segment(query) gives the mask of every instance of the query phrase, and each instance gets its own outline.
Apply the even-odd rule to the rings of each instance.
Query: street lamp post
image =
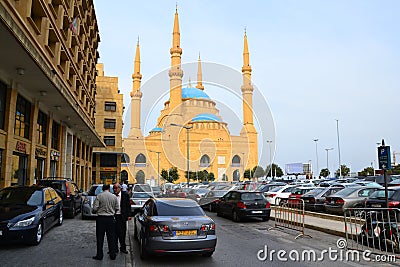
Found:
[[[244,174],[245,170],[244,161],[244,154],[246,153],[242,152],[241,151],[242,156],[242,160],[240,161],[242,161],[242,165],[243,177],[243,182],[245,179]]]
[[[172,123],[169,125],[184,128],[187,130],[187,186],[189,187],[190,182],[189,169],[189,165],[190,159],[189,161],[190,156],[189,145],[189,130],[193,128],[193,126],[188,126]]]
[[[316,176],[317,174],[319,178],[319,174],[318,171],[319,173],[318,158],[318,144],[317,146],[318,139],[314,139],[313,141],[315,142],[316,146]]]
[[[160,153],[162,152],[150,150],[148,151],[152,152],[157,153],[157,162],[158,160],[157,169],[157,182],[159,187],[160,185]]]
[[[336,119],[337,125],[337,137],[338,147],[338,151],[339,167],[339,178],[343,177],[342,176],[341,169],[341,162],[340,149],[340,145],[339,130],[339,121],[340,120]]]
[[[274,141],[270,140],[265,141],[269,144],[270,160],[270,171],[271,181],[272,179],[272,158],[271,147],[271,143]]]
[[[332,148],[327,148],[325,149],[327,153],[327,169],[329,173],[330,173],[329,168],[329,162],[328,157],[329,159],[328,154],[330,150],[333,150],[333,148]],[[330,178],[330,174],[329,175]]]

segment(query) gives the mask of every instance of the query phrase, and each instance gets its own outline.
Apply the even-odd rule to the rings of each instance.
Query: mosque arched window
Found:
[[[146,166],[146,157],[141,153],[139,154],[138,154],[135,160],[135,166],[138,167],[142,167]]]
[[[209,167],[210,165],[210,160],[209,156],[205,154],[205,155],[202,156],[200,160],[200,167]]]
[[[239,156],[237,155],[235,155],[232,159],[232,166],[235,167],[239,167],[241,163],[241,160]]]

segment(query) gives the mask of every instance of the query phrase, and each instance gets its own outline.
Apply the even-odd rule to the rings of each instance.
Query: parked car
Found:
[[[193,189],[191,188],[186,187],[184,188],[180,188],[176,190],[175,196],[179,198],[186,198],[191,190]]]
[[[264,194],[265,198],[269,201],[271,205],[278,205],[282,204],[287,201],[291,192],[297,185],[286,185],[282,187],[277,187],[271,190],[272,191],[264,192]],[[278,200],[278,204],[277,202]]]
[[[140,248],[140,254],[141,258],[146,258],[153,254],[159,255],[164,254],[199,254],[209,257],[214,253],[217,241],[214,221],[206,215],[197,202],[190,199],[172,198],[161,198],[157,199],[149,199],[140,211],[134,218],[134,238],[138,240]]]
[[[133,192],[132,195],[131,199],[130,197],[131,211],[134,216],[142,207],[149,198],[154,198],[154,196],[152,192]]]
[[[216,211],[218,216],[222,216],[226,215],[231,217],[235,221],[237,222],[243,219],[243,218],[256,217],[262,218],[263,221],[269,221],[271,209],[270,204],[265,198],[261,192],[254,191],[240,190],[234,190],[229,192],[225,196],[221,197],[219,202],[216,207]]]
[[[15,186],[3,188],[0,192],[0,243],[23,242],[35,245],[39,244],[43,238],[43,234],[49,230],[53,225],[62,225],[63,221],[63,214],[62,199],[59,195],[53,188],[33,185],[35,186]]]
[[[382,188],[377,190],[372,194],[369,197],[366,201],[366,207],[369,208],[385,208],[386,206],[385,190],[386,189]],[[400,186],[398,187],[392,187],[388,188],[388,207],[391,208],[400,208]]]
[[[79,212],[81,212],[82,202],[81,190],[79,190],[76,184],[72,180],[68,178],[52,177],[48,177],[38,181],[38,185],[46,186],[54,188],[61,196],[63,200],[63,211],[66,216],[72,218]]]
[[[152,188],[149,184],[133,184],[132,191],[133,192],[148,192],[153,193]]]
[[[195,189],[190,190],[187,196],[187,198],[189,198],[195,200],[197,203],[203,196],[210,191],[209,189],[205,188],[197,188]]]
[[[152,188],[153,193],[155,197],[162,197],[162,191],[160,187],[158,186],[154,186],[150,187]]]
[[[349,187],[342,190],[330,196],[326,197],[325,206],[325,210],[332,213],[343,214],[346,208],[360,208],[365,206],[365,202],[370,195],[374,192],[380,188],[374,187],[358,186],[360,187]]]
[[[305,209],[307,210],[316,211],[324,211],[325,209],[325,205],[324,207],[326,197],[327,197],[343,189],[343,187],[316,187],[316,188],[306,193],[299,198],[304,200]]]
[[[90,188],[87,193],[82,193],[83,198],[81,210],[82,215],[82,219],[86,219],[90,217],[94,217],[98,215],[96,213],[92,213],[93,203],[97,195],[103,192],[102,188],[103,184],[93,184]],[[110,192],[113,193],[113,187],[110,187]]]
[[[309,192],[315,188],[316,187],[304,186],[300,186],[298,187],[294,187],[291,192],[291,193],[288,198],[287,203],[292,205],[296,205],[300,203],[300,197],[308,192]]]
[[[210,212],[215,211],[219,201],[220,201],[219,198],[224,196],[228,191],[226,190],[210,190],[209,192],[205,194],[202,198],[200,198],[198,202],[200,206],[204,209],[208,209]]]
[[[267,192],[273,189],[273,188],[280,187],[287,185],[286,183],[280,182],[271,182],[267,184],[260,184],[256,190],[257,191],[263,192],[261,193]]]

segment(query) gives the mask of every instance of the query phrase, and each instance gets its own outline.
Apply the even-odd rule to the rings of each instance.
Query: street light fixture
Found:
[[[330,173],[329,168],[328,151],[329,152],[331,150],[333,150],[333,148],[327,148],[325,149],[327,153],[327,169],[329,173]],[[330,174],[329,175],[330,178]]]
[[[317,174],[319,178],[319,173],[318,158],[318,144],[317,146],[318,139],[313,139],[314,143],[315,141],[316,147],[316,176]]]
[[[272,158],[271,147],[271,143],[274,141],[270,140],[265,141],[269,144],[270,160],[270,171],[271,181],[272,179]]]
[[[157,174],[158,186],[160,186],[160,153],[162,152],[157,151],[149,150],[150,152],[157,153],[158,166],[157,169],[158,167],[157,172],[158,172]]]
[[[189,160],[190,156],[189,147],[189,130],[193,128],[193,126],[188,126],[172,123],[171,122],[170,126],[174,126],[184,128],[187,130],[187,186],[189,187],[190,182],[189,169]]]

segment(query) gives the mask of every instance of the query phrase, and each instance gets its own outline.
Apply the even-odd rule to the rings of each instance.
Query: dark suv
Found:
[[[262,193],[258,191],[253,191],[238,190],[234,191],[231,191],[222,197],[221,197],[216,209],[218,216],[226,215],[230,217],[235,221],[239,221],[243,218],[252,217],[258,217],[263,219],[263,221],[268,221],[270,217],[270,204],[264,197]]]
[[[81,207],[82,201],[81,193],[78,189],[77,185],[69,178],[52,177],[48,177],[38,181],[39,185],[51,187],[55,189],[59,193],[63,200],[63,213],[72,218],[79,212],[81,211]]]

